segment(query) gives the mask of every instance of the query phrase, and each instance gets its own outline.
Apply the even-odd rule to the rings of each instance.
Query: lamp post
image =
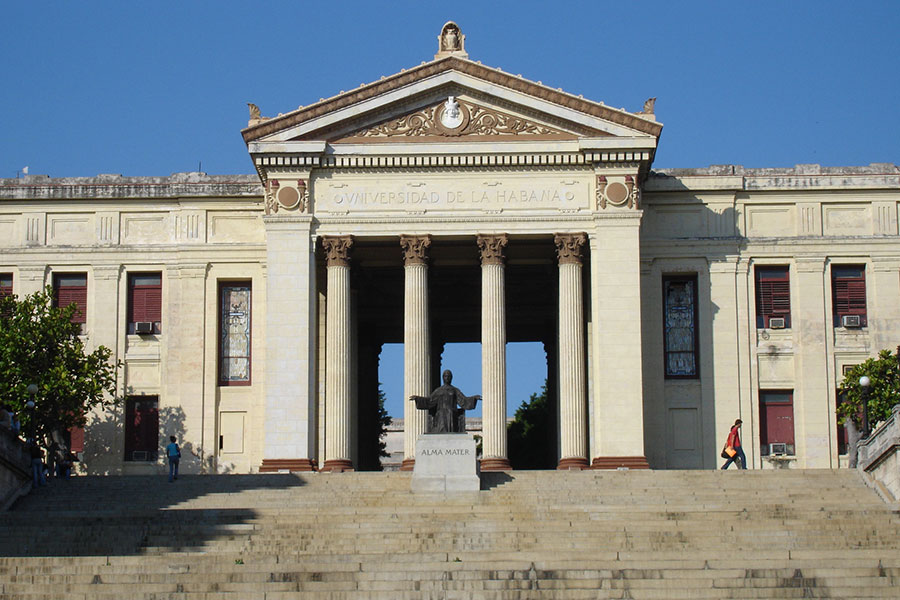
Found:
[[[29,423],[28,428],[31,435],[31,439],[35,441],[36,433],[36,429],[34,421],[35,415],[35,408],[36,404],[35,401],[38,391],[38,386],[33,383],[27,386],[26,390],[30,397],[24,406],[28,409],[29,415]],[[25,439],[28,439],[27,434]]]
[[[866,439],[869,434],[868,405],[868,397],[869,397],[871,381],[869,377],[864,375],[859,378],[859,384],[862,390],[863,418],[861,438]]]

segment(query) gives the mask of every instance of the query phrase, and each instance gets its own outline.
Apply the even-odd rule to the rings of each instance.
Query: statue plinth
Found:
[[[415,463],[411,485],[414,492],[436,492],[479,491],[480,485],[476,455],[476,444],[473,435],[462,433],[434,433],[420,436],[417,441]]]

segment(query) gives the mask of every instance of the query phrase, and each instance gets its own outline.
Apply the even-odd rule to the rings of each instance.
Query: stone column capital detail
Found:
[[[500,234],[487,235],[479,234],[477,237],[477,243],[480,251],[481,263],[483,265],[495,264],[500,265],[504,265],[504,249],[508,243],[508,237],[506,233]]]
[[[557,233],[554,237],[554,241],[556,245],[559,264],[574,264],[581,265],[583,260],[582,249],[587,241],[587,234],[583,233]]]
[[[405,266],[427,264],[427,249],[431,246],[432,236],[427,235],[401,235],[400,242],[403,252]]]
[[[353,235],[345,235],[343,236],[324,236],[322,239],[323,248],[326,254],[326,266],[330,267],[335,266],[350,266],[350,252],[353,242]]]

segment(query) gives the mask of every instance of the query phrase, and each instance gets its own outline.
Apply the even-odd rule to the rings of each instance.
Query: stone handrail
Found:
[[[30,488],[31,472],[31,459],[24,442],[20,439],[10,430],[4,427],[0,427],[0,511],[6,510],[19,496],[27,493]]]
[[[876,429],[870,434],[868,438],[859,442],[858,459],[858,469],[867,474],[893,495],[893,501],[900,500],[900,404],[893,407],[892,414]]]

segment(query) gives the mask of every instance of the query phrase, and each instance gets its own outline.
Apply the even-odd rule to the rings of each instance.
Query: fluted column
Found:
[[[559,264],[559,316],[558,365],[560,412],[560,453],[559,469],[583,469],[588,467],[586,388],[582,275],[582,248],[586,241],[586,234],[582,233],[557,234],[554,239],[556,244]]]
[[[324,471],[344,471],[353,470],[351,456],[351,360],[350,268],[349,255],[353,240],[352,236],[323,237],[323,245],[326,255],[327,279],[326,337],[326,430]]]
[[[506,342],[504,249],[508,242],[508,237],[504,234],[493,235],[478,235],[477,242],[481,253],[482,277],[482,386],[483,408],[483,448],[481,466],[482,471],[511,469],[508,458],[506,420]]]
[[[405,290],[404,299],[404,457],[400,470],[412,470],[415,462],[416,441],[425,432],[427,415],[427,411],[416,409],[414,401],[410,400],[411,396],[429,396],[432,391],[430,377],[431,372],[428,309],[428,279],[427,250],[431,243],[431,235],[401,236],[400,242],[404,255]]]

